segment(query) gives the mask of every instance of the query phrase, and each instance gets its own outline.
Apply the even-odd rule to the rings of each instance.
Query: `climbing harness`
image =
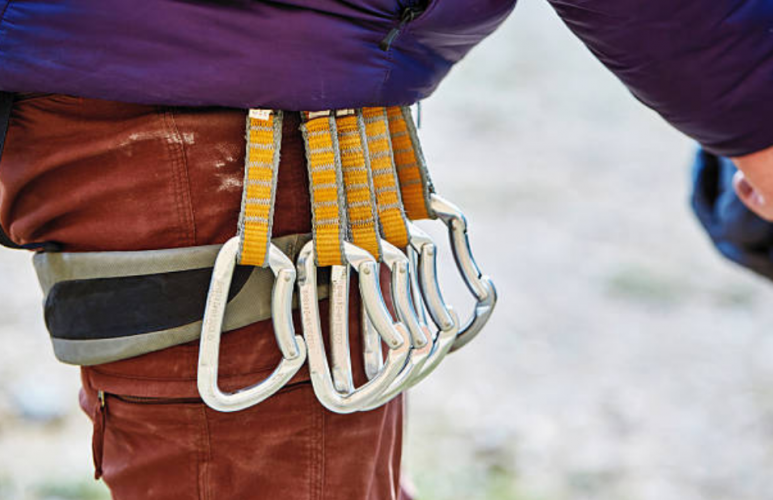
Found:
[[[214,263],[222,245],[125,252],[39,252],[34,254],[33,262],[43,293],[44,316],[57,359],[65,363],[86,366],[111,362],[144,354],[198,339],[201,332],[202,318]],[[271,300],[274,276],[269,268],[240,266],[235,271],[226,309],[223,331],[230,331],[271,318]],[[310,238],[310,233],[273,238],[273,244],[294,261],[300,249]],[[318,295],[327,298],[329,275],[320,276]]]
[[[307,361],[314,392],[321,403],[332,412],[347,413],[376,409],[429,376],[449,353],[471,342],[488,320],[498,298],[492,281],[477,268],[467,236],[468,223],[459,208],[437,194],[430,178],[409,107],[372,107],[360,109],[302,112],[301,131],[305,145],[312,214],[312,234],[271,237],[282,134],[283,111],[255,109],[248,111],[244,183],[237,235],[222,245],[134,252],[64,253],[51,244],[24,246],[40,250],[33,259],[45,298],[45,317],[58,360],[88,366],[119,360],[200,339],[197,386],[204,403],[219,411],[237,411],[259,403],[282,389]],[[282,359],[272,374],[262,382],[231,392],[222,391],[217,382],[221,333],[271,318]],[[414,222],[418,220],[439,220],[446,225],[457,269],[477,302],[471,315],[462,323],[443,297],[437,277],[437,246]],[[357,271],[361,320],[362,360],[368,382],[355,387],[349,336],[351,270]],[[13,95],[0,92],[0,154],[4,140]],[[318,302],[329,298],[329,327],[326,341]],[[295,332],[291,310],[300,308],[302,335]],[[381,271],[390,278],[388,302],[382,294]]]

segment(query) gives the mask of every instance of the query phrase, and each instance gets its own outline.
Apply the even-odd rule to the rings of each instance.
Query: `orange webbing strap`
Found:
[[[381,239],[378,227],[378,216],[376,211],[373,184],[371,179],[366,137],[361,113],[350,110],[338,110],[336,114],[336,123],[343,178],[345,190],[349,229],[351,233],[351,240],[353,244],[367,251],[377,260],[381,260]]]
[[[375,108],[362,108],[362,116],[365,127],[371,172],[375,193],[377,209],[383,235],[387,241],[400,248],[407,246],[408,242],[408,235],[403,204],[398,184],[398,180],[393,157],[386,108],[379,107]]]
[[[335,118],[328,112],[303,112],[301,129],[305,145],[309,178],[312,215],[312,223],[316,260],[316,264],[321,267],[344,264],[343,242],[346,236],[347,227],[343,183]]]
[[[412,115],[409,107],[395,107],[387,107],[387,112],[395,164],[398,174],[401,192],[407,216],[412,220],[435,218],[430,206],[429,199],[430,192],[434,192],[420,145]]]
[[[246,134],[247,144],[245,160],[245,172],[241,210],[239,220],[240,247],[238,261],[240,265],[268,266],[267,257],[271,237],[275,196],[278,172],[282,132],[282,111],[253,109],[248,113]]]

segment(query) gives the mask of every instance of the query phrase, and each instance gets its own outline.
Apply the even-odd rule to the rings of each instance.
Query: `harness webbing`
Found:
[[[343,265],[343,244],[347,229],[341,166],[335,118],[327,111],[317,113],[303,113],[301,128],[306,151],[310,188],[313,233],[317,266]]]
[[[351,240],[355,245],[367,251],[377,260],[381,260],[381,239],[378,227],[378,216],[376,211],[373,185],[370,173],[370,166],[363,120],[361,113],[347,110],[337,114],[336,122],[343,178],[346,197],[346,204]]]
[[[363,108],[362,113],[366,133],[372,179],[374,186],[378,215],[381,225],[382,232],[386,240],[396,246],[402,248],[408,244],[408,235],[402,198],[399,190],[397,173],[395,168],[389,131],[386,109],[382,107],[376,108]]]
[[[430,219],[435,218],[430,206],[430,193],[434,192],[419,141],[410,108],[394,106],[387,108],[387,113],[395,163],[406,213],[411,220]]]
[[[239,257],[239,264],[266,267],[268,251],[271,238],[276,187],[279,167],[283,116],[281,111],[257,110],[250,110],[247,120],[247,142],[245,160],[245,171],[242,202],[239,223],[240,246]]]

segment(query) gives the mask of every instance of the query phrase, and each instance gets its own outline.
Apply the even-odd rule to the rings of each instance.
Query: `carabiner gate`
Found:
[[[391,293],[395,309],[399,318],[406,326],[410,335],[411,349],[405,366],[399,376],[395,379],[386,392],[367,408],[368,410],[376,408],[388,402],[412,385],[413,380],[417,378],[425,365],[429,360],[433,346],[431,335],[427,326],[421,323],[418,317],[412,301],[410,289],[410,261],[402,251],[385,240],[381,241],[384,262],[388,265],[391,271]]]
[[[460,209],[450,202],[433,192],[430,196],[430,206],[440,220],[447,226],[452,251],[458,269],[465,283],[477,301],[472,315],[461,328],[452,349],[452,352],[463,347],[478,335],[490,317],[496,304],[497,298],[497,293],[493,283],[489,277],[482,274],[472,254],[467,233],[467,221]]]
[[[375,259],[366,251],[347,242],[343,242],[344,258],[359,274],[359,284],[363,305],[376,330],[389,349],[386,362],[381,370],[372,380],[348,393],[341,393],[336,388],[327,359],[322,333],[318,303],[314,241],[310,241],[304,246],[299,255],[297,263],[302,322],[308,351],[309,366],[312,384],[318,399],[329,410],[338,413],[349,413],[364,409],[383,394],[402,371],[408,357],[410,348],[407,331],[402,323],[394,323],[381,295],[378,274],[379,266]],[[330,332],[334,336],[348,335],[347,331]],[[335,302],[331,302],[331,307],[335,307]]]
[[[283,357],[278,366],[268,378],[254,385],[232,392],[225,392],[220,389],[218,383],[219,355],[222,328],[230,286],[237,261],[240,242],[238,236],[230,239],[222,247],[215,262],[203,320],[199,354],[197,381],[199,393],[206,404],[214,409],[225,412],[233,412],[258,404],[278,391],[298,372],[306,358],[306,346],[302,337],[295,335],[292,319],[292,297],[296,273],[292,262],[276,245],[270,244],[268,252],[269,266],[275,276],[271,303],[273,327],[277,343]]]
[[[409,245],[408,249],[411,263],[417,264],[417,268],[412,269],[411,275],[412,279],[411,284],[417,310],[421,310],[419,317],[423,317],[424,307],[439,330],[433,336],[433,344],[428,360],[421,369],[410,379],[409,388],[423,380],[436,369],[452,348],[458,336],[460,322],[454,308],[446,304],[442,296],[437,278],[436,265],[436,248],[432,239],[413,223],[408,223]],[[421,323],[425,328],[427,323]]]

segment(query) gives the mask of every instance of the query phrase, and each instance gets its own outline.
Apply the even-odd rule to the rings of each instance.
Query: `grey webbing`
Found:
[[[246,120],[246,140],[245,169],[242,201],[238,225],[238,232],[240,240],[238,259],[239,264],[267,267],[268,263],[269,248],[271,240],[282,135],[283,115],[282,111],[251,109]]]
[[[220,244],[197,247],[129,252],[39,253],[32,258],[43,292],[47,295],[56,284],[68,281],[144,276],[212,268],[220,248]],[[105,363],[137,356],[194,340],[200,337],[202,322],[198,321],[177,327],[123,337],[79,340],[52,338],[53,347],[57,358],[62,362],[84,366]],[[274,280],[271,270],[263,268],[253,268],[245,284],[227,305],[223,331],[231,331],[271,317],[271,296]],[[274,238],[271,242],[292,259],[296,257],[303,245],[311,239],[310,234],[297,234]],[[328,285],[319,284],[318,291],[320,298],[328,298]],[[293,299],[293,307],[297,309],[297,298]]]

